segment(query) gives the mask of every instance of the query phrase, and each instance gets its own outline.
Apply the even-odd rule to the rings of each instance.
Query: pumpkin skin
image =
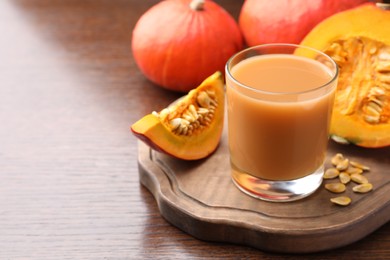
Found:
[[[338,84],[332,116],[330,133],[335,141],[354,143],[358,146],[370,148],[390,146],[390,11],[385,11],[372,4],[366,4],[356,8],[336,14],[326,19],[315,27],[304,39],[301,44],[322,50],[335,60],[340,69]]]
[[[298,44],[304,37],[314,26],[327,17],[338,12],[355,7],[367,1],[368,0],[317,0],[313,1],[301,0],[279,0],[275,1],[255,0],[245,0],[239,16],[239,25],[247,45],[251,46],[268,43],[291,43]]]
[[[221,72],[216,72],[201,83],[197,88],[192,90],[185,96],[176,103],[163,110],[158,113],[152,113],[147,115],[136,122],[131,126],[131,130],[135,136],[155,150],[183,160],[196,160],[204,158],[208,156],[214,152],[218,146],[222,134],[224,119],[224,84]],[[192,128],[185,134],[180,127],[176,127],[171,123],[178,118],[188,120],[187,122],[192,121],[187,129]],[[191,120],[192,115],[188,115],[191,106],[197,111],[206,110],[210,113],[197,113],[199,119]],[[199,102],[200,98],[204,101],[203,96],[206,93],[213,100],[211,103],[205,102]]]
[[[222,7],[211,1],[204,1],[176,0],[169,0],[158,3],[141,16],[132,32],[132,52],[137,65],[146,77],[158,85],[168,89],[180,92],[187,92],[197,86],[207,77],[216,71],[223,71],[225,63],[236,52],[243,48],[243,39],[237,23]]]

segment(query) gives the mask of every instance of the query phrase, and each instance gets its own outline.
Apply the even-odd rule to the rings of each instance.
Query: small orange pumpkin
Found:
[[[317,0],[313,1],[307,0],[278,0],[274,1],[258,0],[246,0],[241,10],[239,18],[239,25],[247,44],[250,46],[267,43],[299,43],[304,37],[314,26],[327,17],[338,12],[355,7],[369,0]]]
[[[176,91],[187,92],[197,86],[207,77],[217,71],[223,71],[225,63],[232,55],[243,47],[243,38],[236,22],[224,9],[212,1],[194,0],[168,0],[160,2],[144,13],[135,26],[132,37],[132,50],[135,61],[145,76],[155,83],[165,88]]]

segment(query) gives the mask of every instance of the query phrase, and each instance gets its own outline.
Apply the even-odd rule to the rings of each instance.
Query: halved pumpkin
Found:
[[[219,143],[222,134],[224,115],[224,84],[221,72],[216,72],[201,83],[197,88],[190,91],[187,95],[180,99],[175,103],[162,110],[158,113],[154,112],[145,116],[131,126],[133,134],[152,148],[156,150],[184,160],[195,160],[205,158],[215,151]]]
[[[304,39],[300,44],[316,48],[323,51],[333,58],[339,67],[340,71],[331,125],[331,135],[335,141],[348,142],[353,143],[359,146],[372,148],[390,146],[390,11],[383,10],[372,4],[366,4],[359,7],[333,15],[316,26]]]

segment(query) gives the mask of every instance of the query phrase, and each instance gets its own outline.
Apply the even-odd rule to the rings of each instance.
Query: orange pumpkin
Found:
[[[367,1],[367,0],[285,0],[268,1],[264,0],[246,0],[241,10],[239,18],[239,25],[247,44],[250,46],[267,43],[299,43],[304,37],[314,26],[327,17],[341,11],[355,7]]]
[[[135,26],[132,37],[132,49],[134,58],[137,64],[146,77],[160,86],[174,91],[187,92],[197,86],[207,77],[217,71],[223,71],[225,64],[232,54],[240,50],[243,45],[242,35],[236,22],[224,9],[212,1],[192,0],[169,0],[160,2],[144,13]]]

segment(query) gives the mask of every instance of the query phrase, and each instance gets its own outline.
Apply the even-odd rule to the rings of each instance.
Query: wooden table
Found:
[[[129,133],[129,126],[144,114],[161,109],[180,96],[157,87],[143,77],[134,62],[130,49],[131,31],[141,14],[158,1],[153,0],[0,0],[0,209],[0,259],[215,259],[222,258],[303,259],[307,257],[315,259],[390,259],[390,222],[361,241],[340,249],[306,256],[269,254],[249,247],[200,241],[172,226],[161,217],[154,198],[139,182],[137,163],[137,140]],[[242,2],[237,0],[217,1],[237,18]]]

